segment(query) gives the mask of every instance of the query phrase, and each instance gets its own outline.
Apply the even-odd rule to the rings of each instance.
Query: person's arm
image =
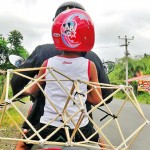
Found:
[[[43,63],[43,62],[49,58],[54,56],[59,55],[60,52],[55,49],[54,44],[43,44],[45,45],[40,45],[36,47],[32,54],[27,58],[24,64],[19,67],[20,68],[31,68],[40,67]],[[16,94],[23,89],[26,84],[27,86],[27,84],[30,80],[20,76],[13,74],[13,76],[11,80],[11,84],[13,93],[14,96]],[[23,74],[30,77],[33,77],[38,74],[38,70],[36,71],[30,71],[20,72]]]
[[[30,80],[21,76],[14,74],[13,74],[12,78],[10,84],[11,82],[12,92],[13,90],[13,95],[17,94],[17,93],[23,89],[25,85],[27,85]],[[40,64],[41,65],[38,64],[39,60],[40,59],[38,53],[37,55],[38,48],[39,47],[37,47],[30,56],[26,59],[25,63],[20,66],[19,68],[30,68],[39,67],[42,65]],[[21,72],[21,74],[31,77],[33,77],[38,74],[38,71],[23,71],[25,72]]]
[[[101,101],[101,97],[97,94],[96,90],[92,90],[89,94],[88,92],[87,99],[87,101],[94,105],[99,103]],[[94,63],[90,61],[90,81],[93,82],[98,83],[98,78],[97,71],[96,67]],[[100,95],[102,95],[101,92],[100,86],[99,85],[95,85],[98,87],[97,90]],[[89,86],[88,85],[88,89],[91,89],[93,87]]]
[[[92,51],[88,52],[85,56],[85,58],[86,58],[92,61],[93,61],[96,66],[97,70],[98,78],[99,83],[103,83],[110,84],[110,83],[109,79],[106,73],[102,62],[100,58]],[[105,88],[103,89],[102,87],[101,92],[102,90],[102,95],[103,99],[104,99],[112,93],[113,93],[113,90],[111,89],[105,89]],[[113,97],[112,97],[108,99],[107,102],[108,103],[112,101]]]
[[[37,93],[39,89],[38,83],[37,85],[36,83],[31,87],[29,88],[22,94],[27,95],[33,95]],[[42,76],[45,72],[45,69],[40,69],[38,75],[36,77],[37,79]],[[47,65],[47,61],[44,61],[44,62],[41,67],[46,67]],[[43,81],[42,81],[37,82],[41,85],[45,82]],[[43,76],[43,78],[44,78],[44,77]]]

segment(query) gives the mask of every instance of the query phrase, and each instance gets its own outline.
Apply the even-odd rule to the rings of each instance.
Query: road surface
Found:
[[[118,121],[121,127],[122,130],[123,128],[123,135],[126,137],[135,131],[144,121],[135,108],[131,102],[127,102],[121,111],[118,118]],[[132,144],[130,148],[130,150],[150,150],[150,123],[146,125]],[[119,134],[116,134],[117,129],[115,121],[113,121],[113,123],[109,125],[104,129],[105,133],[111,140],[114,145],[116,145],[119,143],[121,143],[121,139],[119,135],[118,137]],[[123,100],[112,100],[114,101],[107,105],[109,106],[109,107],[114,114],[117,114],[114,112],[117,112],[123,103]],[[150,121],[150,105],[142,104],[140,104],[146,118]],[[104,116],[105,114],[104,112],[96,110],[94,116],[96,121],[101,125],[108,120],[107,118],[100,122],[97,116]],[[105,110],[106,110],[104,106],[100,107]]]

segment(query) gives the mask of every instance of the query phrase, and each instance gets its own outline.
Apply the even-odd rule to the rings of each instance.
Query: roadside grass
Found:
[[[4,138],[2,139],[0,139],[0,150],[14,150],[16,145],[17,141],[13,140],[7,140],[6,138],[14,139],[19,138],[19,139],[22,138],[21,134],[18,128],[17,128],[18,125],[21,129],[22,124],[24,120],[23,119],[20,115],[15,109],[14,107],[8,106],[7,105],[7,110],[4,110],[8,112],[8,114],[5,112],[2,120],[3,109],[0,109],[0,119],[2,119],[0,123],[1,123],[0,126],[0,137]],[[28,108],[28,103],[25,104],[25,105],[19,102],[14,102],[17,107],[22,113],[23,111],[23,114],[27,115],[26,112]],[[21,100],[24,102],[27,102],[29,98],[27,97]],[[17,125],[17,126],[15,124],[12,120],[11,118],[13,118],[14,121],[15,119],[15,121]]]
[[[4,110],[8,112],[7,113],[5,112],[3,117],[1,127],[10,128],[10,127],[14,127],[15,125],[12,120],[11,118],[12,117],[15,122],[16,120],[16,122],[20,127],[23,122],[23,119],[20,115],[15,109],[14,107],[8,106],[7,105],[7,110]],[[23,107],[20,105],[23,105],[19,102],[15,102],[17,107]],[[27,102],[29,98],[27,97],[22,99],[23,102]],[[0,112],[0,119],[3,113],[3,109],[1,109]],[[10,115],[11,117],[8,116]]]
[[[139,92],[137,98],[139,101],[140,102],[146,104],[150,104],[150,93],[146,92]]]
[[[23,121],[23,119],[22,118],[14,108],[8,108],[10,109],[6,110],[8,113],[13,119],[14,120],[16,121],[18,125],[21,125]],[[5,113],[3,117],[1,127],[10,128],[10,127],[14,127],[15,125],[9,116]],[[2,112],[0,112],[0,118],[2,116]]]
[[[138,92],[138,93],[136,97],[139,103],[150,104],[150,93],[146,92]],[[122,92],[121,91],[119,92],[113,96],[115,97],[113,98],[121,99],[125,99],[126,97],[126,95]]]
[[[4,138],[11,138],[9,139],[13,138],[11,139],[16,138],[21,138],[21,134],[17,127],[16,126],[7,114],[5,113],[1,122],[0,127],[0,136],[5,139],[2,140],[1,138],[0,143],[0,149],[3,150],[14,150],[16,145],[17,141],[13,140],[7,140]],[[6,110],[17,123],[18,126],[21,127],[23,121],[19,114],[13,109],[15,108],[8,108],[10,109]],[[2,110],[0,110],[0,119],[2,115]]]

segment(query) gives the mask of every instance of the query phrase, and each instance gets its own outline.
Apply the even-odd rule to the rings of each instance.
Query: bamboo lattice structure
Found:
[[[21,141],[36,144],[48,144],[62,146],[73,146],[86,147],[96,149],[100,149],[98,142],[94,142],[90,139],[97,133],[103,138],[105,142],[105,146],[104,150],[125,150],[130,149],[130,147],[146,124],[150,123],[146,118],[134,94],[131,86],[119,85],[115,85],[99,83],[95,83],[79,80],[81,79],[75,80],[52,68],[48,68],[31,68],[23,69],[7,70],[7,76],[4,90],[3,91],[0,102],[1,107],[0,128],[0,132],[4,130],[5,126],[3,125],[4,117],[6,114],[14,124],[14,126],[17,130],[24,138],[18,137],[14,137],[0,136],[0,140]],[[50,121],[44,126],[40,129],[36,130],[32,124],[26,119],[26,115],[23,113],[21,108],[23,104],[15,100],[27,89],[35,85],[33,84],[38,84],[39,88],[57,113],[57,117]],[[63,109],[61,112],[55,106],[50,98],[48,97],[39,83],[41,81],[46,81],[43,77],[47,74],[46,73],[37,79],[33,78],[27,76],[22,74],[22,72],[27,71],[34,71],[41,69],[47,69],[48,71],[54,78],[53,82],[56,82],[57,82],[63,92],[68,95]],[[82,95],[90,92],[90,90],[85,93],[80,93],[79,84],[85,84],[92,87],[92,90],[94,90],[98,93],[97,89],[99,84],[101,89],[113,89],[113,93],[104,99],[98,104],[92,107],[89,112],[85,113],[86,106],[82,101]],[[135,110],[139,115],[142,121],[138,124],[136,129],[133,129],[133,132],[126,135],[120,124],[121,113],[123,110],[125,105],[130,102],[133,106],[131,109],[135,108]],[[9,95],[10,83],[10,77],[14,74],[30,80],[30,82],[19,92],[16,95],[12,96]],[[9,111],[8,107],[14,109],[22,119],[24,121],[30,126],[31,130],[35,133],[29,137],[26,137],[22,130],[21,125],[17,123],[15,119]],[[88,116],[89,120],[93,125],[96,131],[95,133],[88,138],[86,138],[80,129],[80,125],[85,115]],[[113,111],[110,104],[106,104],[107,100],[112,97],[120,91],[124,92],[126,94],[126,98],[122,102],[120,108]],[[60,126],[56,128],[56,130],[50,133],[44,140],[39,133],[54,121],[58,119],[59,116],[63,120]],[[48,139],[58,132],[60,128],[65,128],[65,133],[67,138],[67,142],[62,142],[48,141]],[[116,133],[113,135],[121,137],[119,143],[115,143],[113,137],[113,141],[108,135],[107,137],[107,130],[111,125],[116,126]],[[71,101],[78,107],[78,111],[72,115],[67,111],[69,101]],[[74,142],[73,139],[77,132],[81,132],[80,133],[84,140],[79,142]],[[69,128],[67,124],[70,120],[74,125],[74,129],[71,135],[69,133]],[[72,88],[70,89],[64,87],[63,83],[68,81],[72,82]],[[80,116],[77,123],[75,123],[74,118],[78,113]],[[73,94],[75,91],[79,93],[78,96],[78,100],[74,98]],[[57,79],[57,74],[62,75],[64,80]],[[37,141],[31,139],[36,136],[40,139]],[[90,117],[89,113],[93,113],[93,118]],[[50,79],[48,82],[52,82]],[[100,98],[102,96],[99,94]],[[20,104],[18,107],[18,102]]]

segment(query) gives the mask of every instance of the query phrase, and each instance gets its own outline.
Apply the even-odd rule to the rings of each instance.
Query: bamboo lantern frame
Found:
[[[0,128],[1,126],[0,132],[4,129],[3,125],[4,115],[7,115],[12,121],[17,129],[24,138],[0,136],[0,140],[21,141],[34,144],[48,144],[62,146],[75,146],[92,148],[96,149],[100,149],[99,144],[103,144],[101,143],[91,141],[91,139],[94,135],[98,133],[105,141],[105,148],[100,148],[103,150],[125,150],[130,149],[130,147],[133,143],[141,131],[149,122],[146,118],[133,92],[133,88],[130,86],[120,85],[116,85],[100,83],[96,83],[85,81],[78,79],[75,80],[50,67],[44,67],[42,68],[38,68],[16,69],[14,70],[10,69],[6,71],[7,75],[5,85],[5,87],[1,96],[0,103],[2,107],[2,114],[0,118]],[[19,97],[26,89],[31,88],[33,84],[37,84],[42,92],[56,112],[57,116],[51,120],[44,126],[40,130],[36,130],[30,122],[26,118],[26,117],[16,104],[15,99]],[[42,78],[46,75],[46,73],[37,79],[33,78],[27,76],[22,74],[22,72],[27,71],[33,71],[41,69],[48,69],[47,73],[49,73],[53,76],[54,80],[53,81],[57,82],[61,89],[67,96],[66,102],[62,111],[60,112],[50,99],[42,88],[38,82],[46,80]],[[122,129],[119,123],[118,119],[124,107],[127,102],[130,102],[134,105],[132,105],[140,115],[143,120],[141,125],[135,129],[132,133],[125,137]],[[78,93],[78,104],[73,95],[74,91],[80,92],[79,84],[85,84],[92,87],[92,89],[88,90],[87,93],[81,93],[84,94],[88,94],[91,90],[95,90],[99,96],[102,100],[100,103],[92,107],[90,111],[86,113],[85,111],[86,107],[82,100],[82,95]],[[30,80],[29,84],[22,90],[15,95],[11,97],[9,96],[10,78],[11,74],[15,74]],[[126,94],[126,98],[117,112],[114,114],[111,109],[106,103],[107,100],[119,92],[120,90]],[[30,127],[33,130],[34,134],[27,138],[23,132],[21,127],[8,111],[8,106],[11,106]],[[103,130],[107,128],[110,123],[114,122],[118,131],[119,135],[121,139],[119,144],[117,145],[112,144],[111,140],[107,137],[103,131]],[[95,120],[91,118],[89,114],[95,112],[102,104],[105,108],[105,112],[111,116],[107,121],[100,126]],[[88,138],[86,138],[80,129],[80,125],[86,114],[96,130],[97,131]],[[63,121],[59,127],[58,127],[44,139],[43,139],[39,133],[54,121],[58,119],[60,116]],[[57,131],[64,127],[65,129],[65,133],[67,138],[67,142],[62,142],[48,141],[48,139],[54,135]],[[101,96],[96,89],[99,88],[99,84],[101,89],[113,89],[114,91],[113,93],[104,99],[103,100]],[[72,115],[67,111],[68,104],[70,100],[78,107],[78,111]],[[84,141],[78,142],[74,142],[73,139],[77,132],[80,132],[81,136],[83,137]],[[63,82],[67,81],[72,82],[72,88],[68,90],[68,88],[63,86]],[[70,136],[69,131],[68,122],[72,122],[74,129],[72,134]],[[78,114],[81,114],[78,120],[75,124],[74,117]],[[37,141],[31,139],[36,136],[40,139]],[[58,74],[64,78],[61,81],[57,76]],[[53,80],[49,80],[50,83]]]

